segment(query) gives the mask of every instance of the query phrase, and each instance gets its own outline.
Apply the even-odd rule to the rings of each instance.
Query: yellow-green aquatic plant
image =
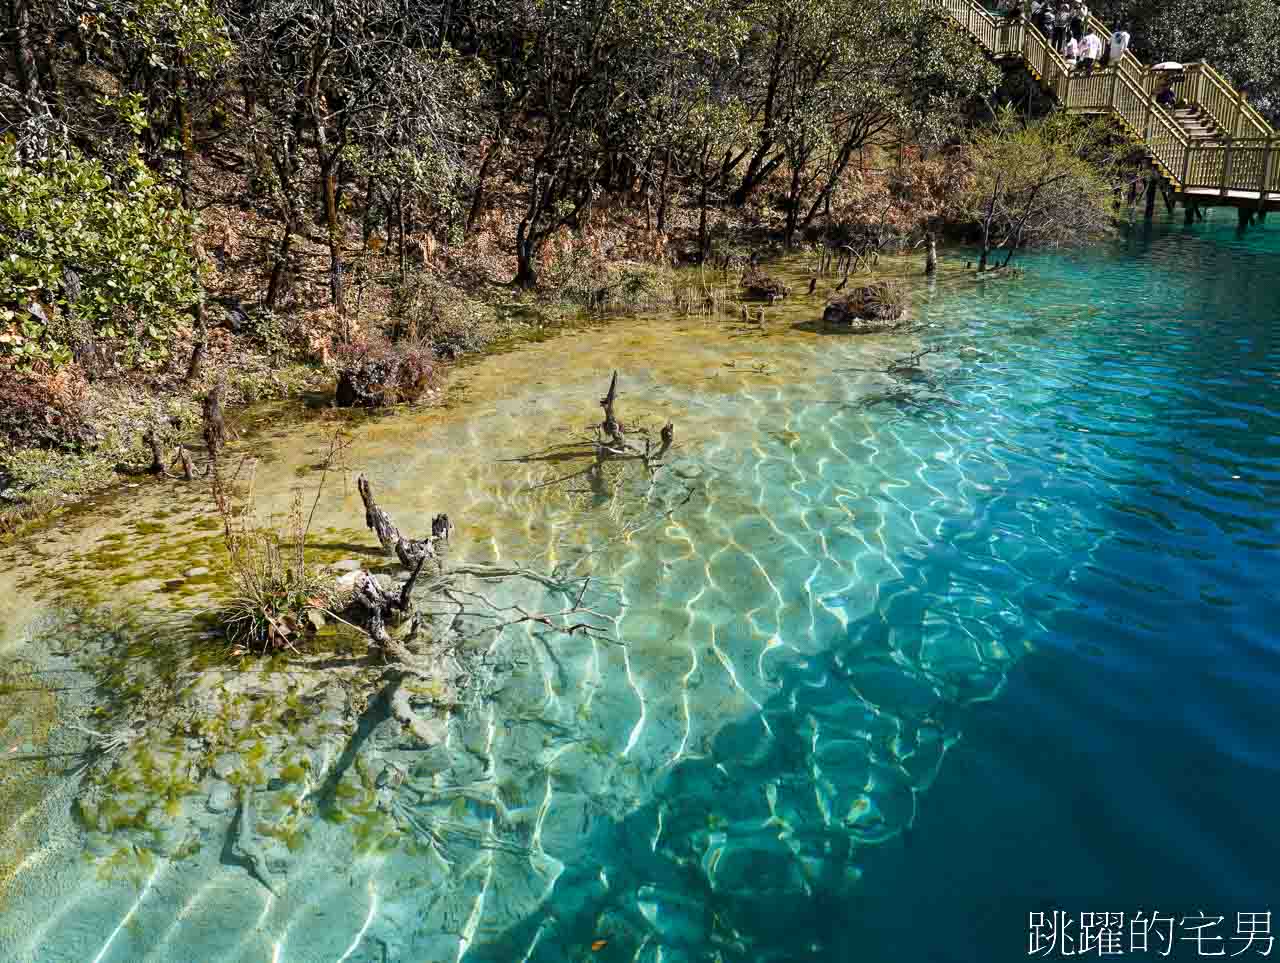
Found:
[[[307,562],[305,548],[309,520],[304,518],[301,494],[296,492],[282,531],[259,521],[254,508],[252,474],[243,504],[236,505],[223,482],[215,478],[215,501],[222,520],[234,589],[226,605],[219,611],[219,621],[231,644],[247,650],[264,652],[294,647],[294,640],[310,628],[309,613],[330,607],[328,583]]]

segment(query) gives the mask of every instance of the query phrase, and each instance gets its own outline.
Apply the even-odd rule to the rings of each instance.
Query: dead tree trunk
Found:
[[[660,430],[660,446],[657,452],[650,457],[654,460],[659,460],[665,455],[672,445],[674,437],[674,427],[672,422],[668,421],[664,427]]]
[[[935,235],[931,232],[927,232],[925,236],[926,248],[926,261],[925,272],[926,276],[932,276],[936,274],[937,270],[937,248]]]
[[[225,381],[221,380],[206,394],[203,404],[203,435],[209,459],[209,464],[205,473],[216,472],[218,456],[226,441],[226,430],[223,415],[223,407],[225,391]]]
[[[378,644],[391,647],[390,651],[398,658],[404,659],[403,645],[392,641],[386,627],[389,622],[398,622],[412,614],[412,592],[427,557],[424,553],[418,560],[409,578],[403,583],[398,594],[383,588],[373,576],[366,572],[360,573],[362,577],[356,583],[353,600],[367,611],[367,632]]]
[[[624,435],[623,427],[616,417],[614,406],[616,399],[618,375],[616,369],[612,375],[610,385],[606,396],[600,400],[605,416],[600,428],[604,435],[620,447],[625,448],[627,444]]]
[[[182,473],[181,478],[186,481],[192,481],[194,478],[194,466],[190,455],[184,445],[179,445],[176,454],[173,465],[181,465]]]
[[[165,475],[164,461],[161,442],[157,434],[153,431],[149,431],[144,437],[144,441],[148,444],[152,455],[152,462],[148,469],[148,473],[155,475]]]
[[[193,310],[195,320],[194,343],[185,379],[186,384],[191,384],[198,380],[201,374],[205,357],[207,352],[209,336],[205,303],[202,289]]]
[[[369,481],[363,474],[357,478],[357,486],[365,507],[365,518],[367,527],[374,531],[385,551],[393,552],[405,567],[412,570],[418,569],[425,558],[439,559],[452,531],[452,525],[447,515],[442,513],[433,517],[431,535],[424,539],[410,539],[402,535],[387,513],[377,505]]]

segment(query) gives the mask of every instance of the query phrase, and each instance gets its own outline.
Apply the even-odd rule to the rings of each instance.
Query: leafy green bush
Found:
[[[198,267],[191,250],[191,218],[178,205],[176,196],[136,161],[122,171],[108,171],[102,164],[73,153],[51,157],[34,166],[22,165],[11,143],[0,146],[0,247],[0,353],[20,367],[65,365],[79,346],[106,348],[128,367],[153,367],[169,356],[177,321],[198,296]]]

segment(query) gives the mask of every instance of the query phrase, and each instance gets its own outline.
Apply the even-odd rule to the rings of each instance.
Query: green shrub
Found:
[[[62,366],[71,360],[73,349],[83,346],[110,349],[127,367],[153,367],[168,357],[177,323],[198,295],[198,268],[191,251],[191,220],[177,202],[177,196],[136,161],[116,172],[74,153],[51,157],[32,167],[21,163],[12,144],[0,144],[0,253],[0,357],[7,355],[18,367]]]

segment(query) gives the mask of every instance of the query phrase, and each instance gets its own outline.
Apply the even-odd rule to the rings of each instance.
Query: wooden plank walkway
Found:
[[[975,0],[928,0],[942,9],[994,60],[1016,59],[1070,112],[1111,114],[1121,121],[1132,137],[1143,144],[1158,174],[1180,198],[1203,206],[1220,205],[1280,210],[1280,134],[1207,63],[1189,64],[1176,77],[1172,87],[1180,105],[1194,107],[1219,132],[1211,139],[1193,136],[1173,113],[1156,102],[1156,90],[1169,75],[1149,69],[1127,51],[1121,63],[1087,73],[1072,70],[1044,36],[1033,24],[995,16]],[[1090,16],[1089,26],[1109,43],[1110,29]]]

